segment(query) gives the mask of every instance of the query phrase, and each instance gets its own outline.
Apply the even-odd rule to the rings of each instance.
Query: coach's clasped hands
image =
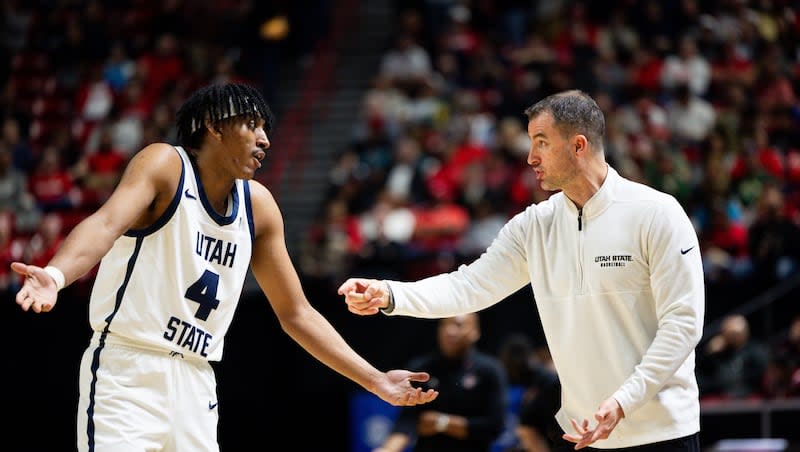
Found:
[[[589,421],[585,418],[580,426],[575,419],[569,419],[576,433],[574,434],[565,433],[562,438],[571,442],[576,443],[575,450],[581,449],[590,445],[599,440],[607,439],[620,420],[625,417],[622,409],[617,401],[613,398],[607,398],[600,406],[594,416],[598,423],[594,429],[589,429]]]
[[[381,308],[386,308],[389,304],[390,291],[387,283],[376,279],[350,278],[341,285],[338,290],[338,294],[344,296],[349,311],[355,314],[364,316],[377,314]]]

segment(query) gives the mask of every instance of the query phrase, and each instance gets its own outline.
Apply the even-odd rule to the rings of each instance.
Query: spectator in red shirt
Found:
[[[149,105],[154,105],[157,99],[162,95],[165,88],[179,79],[184,71],[184,65],[179,53],[179,43],[174,35],[166,33],[158,37],[155,50],[144,54],[137,62],[137,69],[143,78],[143,94]]]
[[[701,235],[704,246],[703,261],[706,274],[708,279],[715,280],[730,278],[738,279],[748,276],[752,270],[749,257],[748,246],[748,231],[744,224],[731,218],[725,204],[718,200],[713,202],[708,223]]]
[[[76,187],[72,176],[68,170],[62,167],[60,154],[55,147],[49,146],[44,149],[40,159],[34,171],[28,179],[29,190],[34,197],[39,208],[43,212],[50,212],[74,208],[79,204],[80,194]]]
[[[43,268],[52,258],[64,239],[62,220],[58,214],[54,213],[50,213],[43,217],[38,230],[31,238],[27,244],[24,251],[24,260],[32,264]]]
[[[450,252],[456,250],[463,234],[469,225],[470,221],[469,213],[466,208],[456,203],[453,198],[453,194],[448,191],[443,187],[434,184],[430,187],[433,200],[430,204],[418,206],[415,210],[414,244],[422,250],[433,252]]]
[[[758,199],[765,184],[770,183],[783,183],[785,168],[784,157],[779,149],[770,145],[768,133],[761,124],[756,127],[753,146],[743,150],[736,158],[731,169],[731,180],[738,196],[745,206],[754,206]]]
[[[101,132],[100,141],[95,152],[83,156],[76,167],[76,175],[85,189],[84,194],[98,206],[106,200],[118,183],[128,159],[126,154],[114,147],[109,127],[105,125]]]

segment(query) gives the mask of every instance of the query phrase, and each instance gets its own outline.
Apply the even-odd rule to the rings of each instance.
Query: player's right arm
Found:
[[[107,201],[95,212],[75,226],[48,265],[58,268],[64,275],[66,285],[76,280],[93,268],[110,249],[116,239],[130,228],[146,226],[147,218],[157,218],[173,195],[181,173],[181,158],[170,145],[158,143],[148,146],[136,154],[128,164],[118,185]],[[35,312],[49,311],[55,303],[57,290],[52,277],[39,267],[18,262],[11,264],[14,271],[27,277],[17,296],[17,302],[25,311],[32,306]]]
[[[427,373],[402,370],[379,371],[353,349],[323,315],[312,306],[305,296],[301,283],[290,257],[285,243],[284,226],[282,215],[275,199],[266,187],[256,181],[250,182],[255,239],[251,265],[252,272],[276,315],[283,330],[310,354],[322,363],[393,405],[402,406],[427,403],[438,397],[438,392],[432,389],[425,391],[411,383],[427,381],[431,376]]]

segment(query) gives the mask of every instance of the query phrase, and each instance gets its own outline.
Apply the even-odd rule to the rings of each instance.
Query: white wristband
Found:
[[[62,271],[57,268],[53,266],[46,266],[43,270],[49,274],[53,279],[56,284],[58,292],[65,287],[65,277]]]

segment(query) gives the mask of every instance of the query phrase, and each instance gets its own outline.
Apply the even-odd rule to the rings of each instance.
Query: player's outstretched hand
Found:
[[[412,372],[405,370],[391,370],[383,374],[383,378],[376,383],[375,394],[386,402],[396,406],[410,406],[424,404],[435,400],[438,396],[439,392],[432,389],[425,391],[420,388],[413,387],[411,382],[425,382],[429,380],[430,376],[427,372]]]
[[[364,316],[377,314],[380,308],[384,308],[388,307],[390,294],[388,284],[382,281],[374,279],[354,278],[350,278],[341,285],[338,290],[338,294],[344,296],[349,311],[356,314]]]
[[[23,285],[17,293],[16,298],[16,303],[25,311],[32,309],[35,313],[49,312],[54,306],[56,302],[58,292],[56,283],[53,278],[43,268],[14,261],[11,265],[11,269],[15,272],[25,277]]]

